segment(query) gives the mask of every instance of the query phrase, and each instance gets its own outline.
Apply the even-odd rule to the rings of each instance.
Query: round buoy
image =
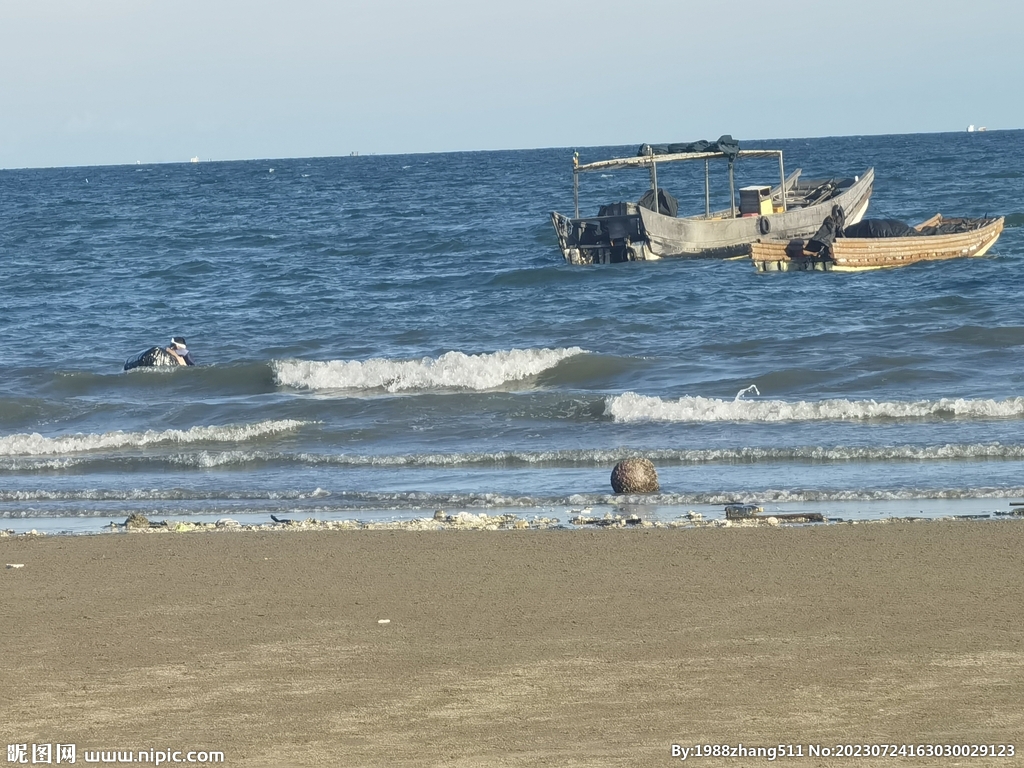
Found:
[[[629,458],[621,461],[616,464],[611,474],[611,484],[615,493],[657,493],[660,489],[656,470],[652,462],[645,458]]]

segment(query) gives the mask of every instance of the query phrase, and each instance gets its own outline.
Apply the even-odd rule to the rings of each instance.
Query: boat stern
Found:
[[[652,253],[644,235],[642,220],[634,205],[628,204],[616,204],[623,207],[608,206],[598,217],[573,219],[557,212],[551,212],[551,218],[562,254],[567,263],[578,265],[601,264],[657,259]]]

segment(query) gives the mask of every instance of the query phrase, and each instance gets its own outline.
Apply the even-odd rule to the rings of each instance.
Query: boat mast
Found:
[[[710,204],[709,181],[709,160],[705,158],[705,218],[710,220]]]
[[[579,154],[576,150],[573,157],[573,183],[574,203],[575,213],[574,218],[579,219],[579,203],[578,160]]]

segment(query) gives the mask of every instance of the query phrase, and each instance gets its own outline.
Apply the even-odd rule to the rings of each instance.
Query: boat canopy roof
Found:
[[[603,170],[612,170],[626,168],[648,168],[656,164],[670,162],[738,157],[747,158],[767,158],[782,157],[782,150],[740,150],[736,153],[714,152],[688,152],[656,155],[652,154],[599,161],[575,166],[574,172],[585,172]]]

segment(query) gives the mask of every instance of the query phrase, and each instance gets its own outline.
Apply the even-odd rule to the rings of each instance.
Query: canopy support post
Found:
[[[736,218],[735,188],[734,175],[734,160],[731,156],[729,159],[729,174],[730,198],[731,218]]]
[[[579,219],[579,195],[578,164],[579,153],[574,151],[573,162],[573,183],[574,205],[575,213],[574,218]]]
[[[787,195],[783,156],[781,150],[778,155],[779,159],[779,169],[781,182],[781,197],[782,211],[787,212],[787,202],[786,204]]]
[[[710,220],[710,203],[709,180],[709,163],[708,159],[705,159],[705,218]]]
[[[648,151],[650,158],[650,176],[652,189],[654,192],[654,210],[656,213],[660,213],[660,204],[658,190],[656,164],[654,160],[653,148],[649,148]]]

